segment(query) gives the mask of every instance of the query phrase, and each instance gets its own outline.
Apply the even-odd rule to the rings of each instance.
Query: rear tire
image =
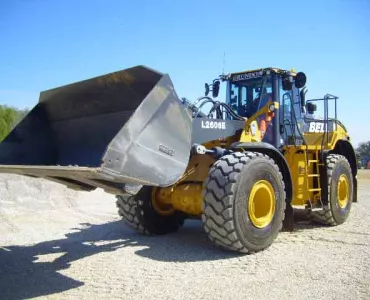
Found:
[[[127,225],[141,233],[149,235],[161,235],[177,231],[184,223],[184,217],[178,211],[170,215],[160,215],[154,208],[151,200],[153,187],[144,186],[136,195],[116,195],[117,200],[116,204],[118,208],[118,213]]]
[[[345,222],[348,218],[353,200],[353,178],[350,165],[345,157],[341,155],[331,154],[327,156],[328,196],[328,205],[324,206],[322,211],[309,211],[311,221],[324,225],[336,226]]]
[[[270,246],[282,228],[286,203],[285,187],[282,175],[278,167],[272,159],[266,155],[260,153],[248,152],[242,153],[236,152],[221,158],[212,166],[205,184],[203,214],[202,219],[204,228],[212,242],[224,249],[246,253],[254,253],[265,249]]]

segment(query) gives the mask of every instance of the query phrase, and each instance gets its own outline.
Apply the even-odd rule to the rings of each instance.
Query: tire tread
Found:
[[[311,221],[322,225],[334,226],[339,225],[336,221],[333,215],[333,211],[331,206],[330,199],[331,182],[334,169],[337,163],[341,160],[345,161],[350,168],[350,166],[347,160],[344,156],[337,154],[330,154],[327,158],[327,175],[328,183],[327,181],[328,189],[328,205],[323,206],[323,211],[309,211],[309,217]]]
[[[160,216],[151,206],[147,205],[150,200],[147,196],[150,187],[144,187],[145,190],[144,193],[139,193],[135,195],[126,194],[122,195],[116,195],[116,205],[118,209],[118,213],[122,218],[125,224],[126,224],[131,228],[145,235],[156,235],[169,233],[177,231],[184,223],[184,217],[176,212],[170,216]]]
[[[279,168],[273,159],[268,156],[261,153],[251,152],[236,152],[231,154],[224,156],[211,167],[208,178],[205,183],[203,210],[202,222],[210,240],[219,246],[225,249],[245,253],[254,253],[255,251],[243,245],[238,235],[234,221],[233,202],[234,195],[236,191],[237,180],[246,165],[251,161],[258,158],[266,159],[269,163],[273,165],[278,174],[283,185],[284,199],[285,200],[286,196],[284,180]],[[226,180],[219,180],[220,174]],[[283,223],[281,221],[279,232],[282,228]],[[284,202],[284,212],[286,203]]]

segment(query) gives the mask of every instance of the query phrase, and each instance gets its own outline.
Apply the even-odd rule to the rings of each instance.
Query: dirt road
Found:
[[[244,256],[219,250],[209,242],[199,222],[189,220],[178,233],[158,237],[149,237],[138,235],[123,225],[117,216],[114,197],[99,191],[91,193],[80,193],[69,190],[59,185],[40,180],[6,175],[1,176],[0,191],[0,299],[23,299],[27,298],[50,299],[370,299],[370,173],[363,170],[360,174],[359,189],[359,203],[353,205],[352,213],[346,224],[338,227],[314,227],[301,222],[296,232],[290,233],[283,232],[268,250],[254,255]]]

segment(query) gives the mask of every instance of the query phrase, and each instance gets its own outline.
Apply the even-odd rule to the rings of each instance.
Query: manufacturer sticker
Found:
[[[159,147],[159,151],[160,151],[170,156],[173,156],[175,151],[172,149],[162,144],[160,144]]]
[[[201,124],[201,128],[208,129],[216,129],[225,130],[226,128],[226,123],[221,121],[202,121]]]
[[[321,133],[325,132],[325,125],[324,123],[316,122],[310,122],[309,131],[311,133]]]
[[[263,76],[263,71],[256,71],[258,72],[253,72],[242,74],[238,74],[233,76],[232,81],[237,81],[246,80],[254,78],[258,78],[262,76]]]

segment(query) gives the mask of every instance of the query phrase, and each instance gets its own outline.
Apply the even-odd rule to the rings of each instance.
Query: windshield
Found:
[[[249,118],[250,117],[264,106],[268,101],[272,99],[272,83],[271,76],[267,76],[254,79],[249,79],[230,83],[229,94],[229,103],[233,110],[241,116]]]

